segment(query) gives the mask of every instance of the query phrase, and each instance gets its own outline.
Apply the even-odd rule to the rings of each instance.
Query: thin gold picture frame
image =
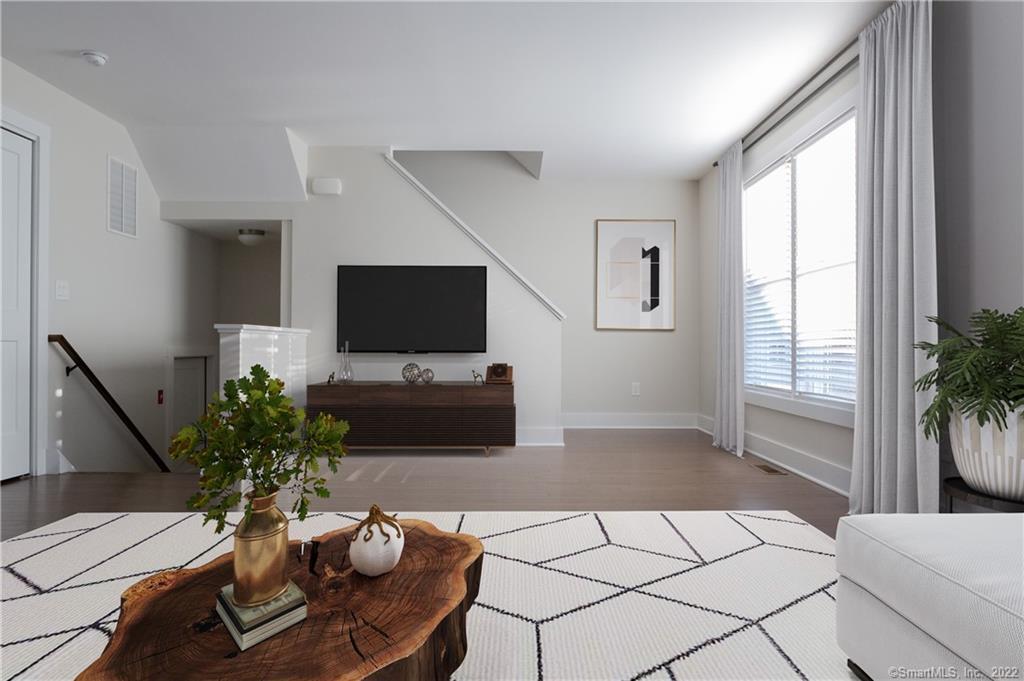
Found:
[[[676,275],[676,245],[677,227],[675,219],[659,218],[599,218],[594,220],[594,304],[593,308],[594,320],[594,329],[598,331],[641,331],[670,332],[675,331],[677,311],[675,291]],[[599,251],[601,223],[635,223],[637,222],[656,222],[672,224],[672,263],[669,287],[672,293],[672,327],[656,328],[633,326],[599,326],[598,313]]]

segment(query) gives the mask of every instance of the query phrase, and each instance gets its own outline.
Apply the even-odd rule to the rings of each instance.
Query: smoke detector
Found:
[[[259,229],[238,229],[238,239],[243,245],[250,246],[254,246],[262,243],[266,236],[265,230]]]
[[[109,58],[107,54],[94,50],[84,50],[80,52],[80,56],[89,64],[96,67],[101,67],[105,65]]]

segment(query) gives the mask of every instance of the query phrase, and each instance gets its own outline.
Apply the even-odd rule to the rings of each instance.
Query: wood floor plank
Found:
[[[347,456],[338,474],[330,480],[331,499],[313,501],[313,510],[365,510],[375,502],[390,511],[556,510],[788,510],[833,537],[838,519],[847,512],[847,498],[793,474],[773,475],[758,469],[756,457],[738,458],[712,447],[710,437],[697,430],[566,430],[564,448],[532,447],[492,450],[490,457],[477,450],[360,451]],[[3,539],[9,538],[78,512],[185,511],[184,500],[195,490],[194,474],[132,473],[75,473],[33,477],[4,484],[0,492]]]

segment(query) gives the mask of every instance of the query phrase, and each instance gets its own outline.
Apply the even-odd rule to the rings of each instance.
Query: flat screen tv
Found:
[[[340,352],[348,341],[350,352],[412,353],[444,352],[449,353],[486,353],[486,266],[338,266],[337,344]]]

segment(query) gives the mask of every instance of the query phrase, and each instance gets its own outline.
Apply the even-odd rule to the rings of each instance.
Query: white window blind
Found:
[[[853,402],[855,398],[855,246],[856,203],[855,122],[851,115],[798,148],[746,187],[744,196],[745,292],[745,384],[795,397],[805,396]]]

